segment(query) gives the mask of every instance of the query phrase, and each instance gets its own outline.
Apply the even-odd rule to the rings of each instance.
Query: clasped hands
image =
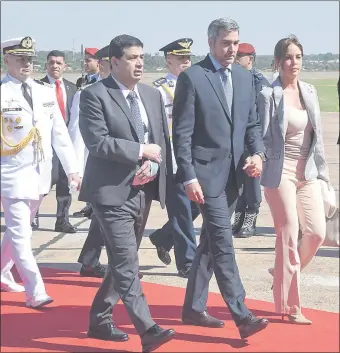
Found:
[[[155,179],[158,171],[159,165],[162,161],[161,156],[161,147],[156,144],[144,144],[143,147],[143,158],[146,159],[140,168],[136,172],[133,180],[132,185],[143,185]]]

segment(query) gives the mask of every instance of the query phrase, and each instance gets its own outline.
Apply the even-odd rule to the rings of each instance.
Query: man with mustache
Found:
[[[168,195],[166,204],[169,220],[162,228],[157,230],[148,237],[156,247],[158,256],[164,264],[169,265],[171,261],[169,253],[170,249],[174,247],[175,260],[179,276],[187,278],[195,255],[196,247],[196,240],[193,222],[200,213],[198,205],[188,199],[184,190],[183,183],[176,181],[176,175],[177,167],[175,159],[173,155],[173,169],[175,184],[171,180],[168,185]],[[153,83],[156,88],[161,92],[164,103],[168,121],[168,125],[171,139],[172,121],[172,108],[177,79],[180,73],[191,66],[191,47],[194,41],[189,38],[181,38],[161,48],[160,51],[163,51],[169,72],[165,78],[160,78]]]
[[[65,53],[58,50],[54,50],[48,53],[45,66],[47,73],[45,77],[41,79],[43,82],[51,84],[54,88],[59,107],[67,127],[69,125],[71,108],[73,98],[77,90],[75,84],[63,78],[63,74],[66,70]],[[67,177],[57,156],[56,153],[53,153],[52,186],[56,184],[56,189],[57,211],[56,216],[55,231],[66,233],[76,233],[78,229],[69,222],[69,211],[72,201],[72,197],[69,190]],[[32,224],[32,228],[35,229],[39,227],[39,209]]]

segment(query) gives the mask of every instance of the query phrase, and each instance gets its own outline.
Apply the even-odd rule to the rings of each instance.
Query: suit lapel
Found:
[[[283,137],[284,139],[286,133],[287,125],[284,118],[284,109],[283,90],[279,78],[278,78],[274,81],[273,86],[273,98],[275,106],[275,114],[274,118],[278,119],[280,130]]]
[[[109,75],[106,79],[102,80],[103,83],[107,88],[108,93],[111,97],[118,105],[126,116],[135,132],[138,137],[137,133],[134,120],[133,120],[130,109],[123,94],[111,75]]]
[[[156,125],[155,127],[156,118],[153,114],[153,110],[152,108],[154,104],[150,99],[149,95],[145,94],[145,92],[142,85],[138,85],[138,92],[140,96],[142,102],[147,114],[149,125],[149,129],[151,133],[155,143],[159,142],[155,140],[159,135],[158,133],[157,135]]]
[[[222,84],[220,74],[215,68],[212,63],[209,57],[210,56],[207,56],[204,61],[204,66],[205,74],[211,85],[221,104],[225,112],[227,118],[230,124],[232,125],[231,115],[230,112],[225,95]]]
[[[308,117],[315,132],[316,132],[316,120],[314,108],[315,106],[314,102],[311,99],[311,94],[308,93],[307,88],[303,82],[298,81],[298,83],[300,91],[308,116]]]
[[[66,101],[67,109],[67,120],[69,120],[69,113],[71,109],[72,102],[73,96],[72,91],[68,83],[64,78],[63,80],[66,92],[67,102]]]

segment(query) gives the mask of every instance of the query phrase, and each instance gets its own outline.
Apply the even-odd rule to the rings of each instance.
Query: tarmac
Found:
[[[273,266],[274,258],[275,237],[272,219],[264,196],[257,224],[258,235],[247,239],[234,239],[236,257],[241,276],[248,298],[273,302],[271,289],[272,279],[267,269]],[[40,208],[40,229],[33,232],[32,241],[32,247],[37,260],[40,266],[75,271],[79,271],[81,265],[76,262],[88,232],[89,220],[82,218],[70,218],[71,223],[78,226],[79,231],[75,234],[58,233],[54,231],[56,206],[55,193],[53,189],[44,200]],[[303,307],[318,309],[333,312],[339,312],[339,248],[321,247],[312,262],[303,272],[301,276],[301,295]],[[162,210],[158,203],[154,202],[151,209],[144,236],[139,253],[140,269],[144,275],[143,281],[185,288],[187,280],[178,276],[174,259],[173,251],[171,251],[172,263],[167,267],[158,259],[156,250],[147,236],[167,222],[166,210]],[[336,143],[339,132],[339,113],[322,113],[323,130],[326,154],[329,165],[332,183],[339,198],[339,148]],[[78,201],[76,193],[73,198],[70,214],[81,209],[85,204]],[[220,292],[214,277],[210,283],[210,292]],[[200,216],[195,222],[196,233],[199,237],[202,220]],[[107,263],[105,248],[100,259],[103,264]],[[5,227],[2,213],[1,222],[1,236],[2,238]]]

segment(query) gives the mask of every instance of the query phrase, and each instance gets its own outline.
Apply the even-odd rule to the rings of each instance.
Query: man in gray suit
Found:
[[[183,183],[189,200],[199,203],[205,226],[189,275],[182,317],[184,323],[210,327],[223,327],[224,323],[208,314],[206,305],[207,301],[209,281],[214,273],[221,293],[238,328],[241,338],[246,338],[265,328],[269,321],[255,317],[244,304],[245,293],[235,259],[230,218],[239,194],[242,189],[244,170],[251,177],[259,176],[262,169],[262,160],[265,158],[260,126],[255,104],[255,90],[252,74],[241,66],[233,64],[237,52],[239,40],[239,26],[234,20],[221,18],[212,22],[208,29],[208,40],[210,52],[204,60],[189,68],[180,74],[177,82],[173,110],[173,145],[178,168],[177,175]],[[244,141],[250,155],[243,164]]]
[[[137,250],[141,241],[152,200],[159,200],[164,209],[165,203],[166,177],[172,177],[172,167],[170,141],[162,98],[159,91],[146,85],[138,83],[142,76],[144,63],[143,44],[139,39],[128,35],[119,35],[111,41],[109,50],[111,67],[111,75],[87,88],[81,93],[79,123],[81,133],[89,154],[83,178],[83,186],[80,191],[79,200],[91,203],[95,215],[102,228],[109,265],[102,284],[94,299],[90,313],[89,337],[113,341],[124,341],[128,339],[128,335],[116,328],[112,320],[112,309],[118,301],[122,300],[135,327],[140,336],[144,352],[151,351],[173,338],[174,333],[173,329],[164,330],[152,320],[138,276],[138,257]]]

